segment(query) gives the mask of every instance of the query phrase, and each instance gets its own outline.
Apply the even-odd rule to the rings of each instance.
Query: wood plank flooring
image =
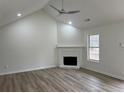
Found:
[[[16,74],[1,76],[0,77],[0,91],[3,92],[124,92],[124,81],[120,80],[104,75],[91,71],[84,69],[77,70],[67,69],[53,68],[51,69],[42,70],[36,71],[28,72]]]

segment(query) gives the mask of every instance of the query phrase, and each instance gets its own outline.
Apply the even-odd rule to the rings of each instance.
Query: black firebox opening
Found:
[[[77,66],[77,57],[64,57],[64,65],[71,66]]]

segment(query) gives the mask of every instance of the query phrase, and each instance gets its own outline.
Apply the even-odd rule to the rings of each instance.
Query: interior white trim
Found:
[[[54,66],[49,66],[43,67],[32,69],[28,69],[15,71],[4,73],[0,73],[0,76],[3,75],[15,74],[18,73],[27,72],[39,70],[52,68],[57,67],[56,65],[52,65]]]
[[[83,45],[56,45],[57,48],[82,48],[86,46]]]
[[[109,76],[115,78],[122,80],[124,80],[124,77],[123,77],[116,75],[111,74],[111,73],[100,71],[86,67],[80,67],[82,68],[90,70],[96,72]]]

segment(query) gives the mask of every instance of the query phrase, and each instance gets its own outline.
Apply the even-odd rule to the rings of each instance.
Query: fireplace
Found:
[[[58,47],[58,59],[59,65],[58,63],[59,67],[66,68],[76,68],[76,69],[80,68],[80,67],[82,64],[82,55],[83,57],[82,52],[82,47],[65,47],[61,46],[63,47]]]
[[[63,57],[63,62],[65,66],[77,66],[77,57],[73,57],[67,56],[69,57]]]

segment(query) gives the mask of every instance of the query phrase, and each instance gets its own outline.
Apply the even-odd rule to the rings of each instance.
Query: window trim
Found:
[[[90,47],[90,36],[95,35],[99,35],[100,36],[100,34],[98,33],[95,34],[88,34],[87,37],[87,60],[90,62],[99,63],[100,62],[100,46],[95,48],[98,48],[99,48],[99,60],[90,59],[90,48],[93,48],[92,47]],[[100,41],[100,37],[99,39],[99,41]],[[94,48],[96,47],[93,47]],[[100,42],[99,42],[99,43],[100,43]]]

